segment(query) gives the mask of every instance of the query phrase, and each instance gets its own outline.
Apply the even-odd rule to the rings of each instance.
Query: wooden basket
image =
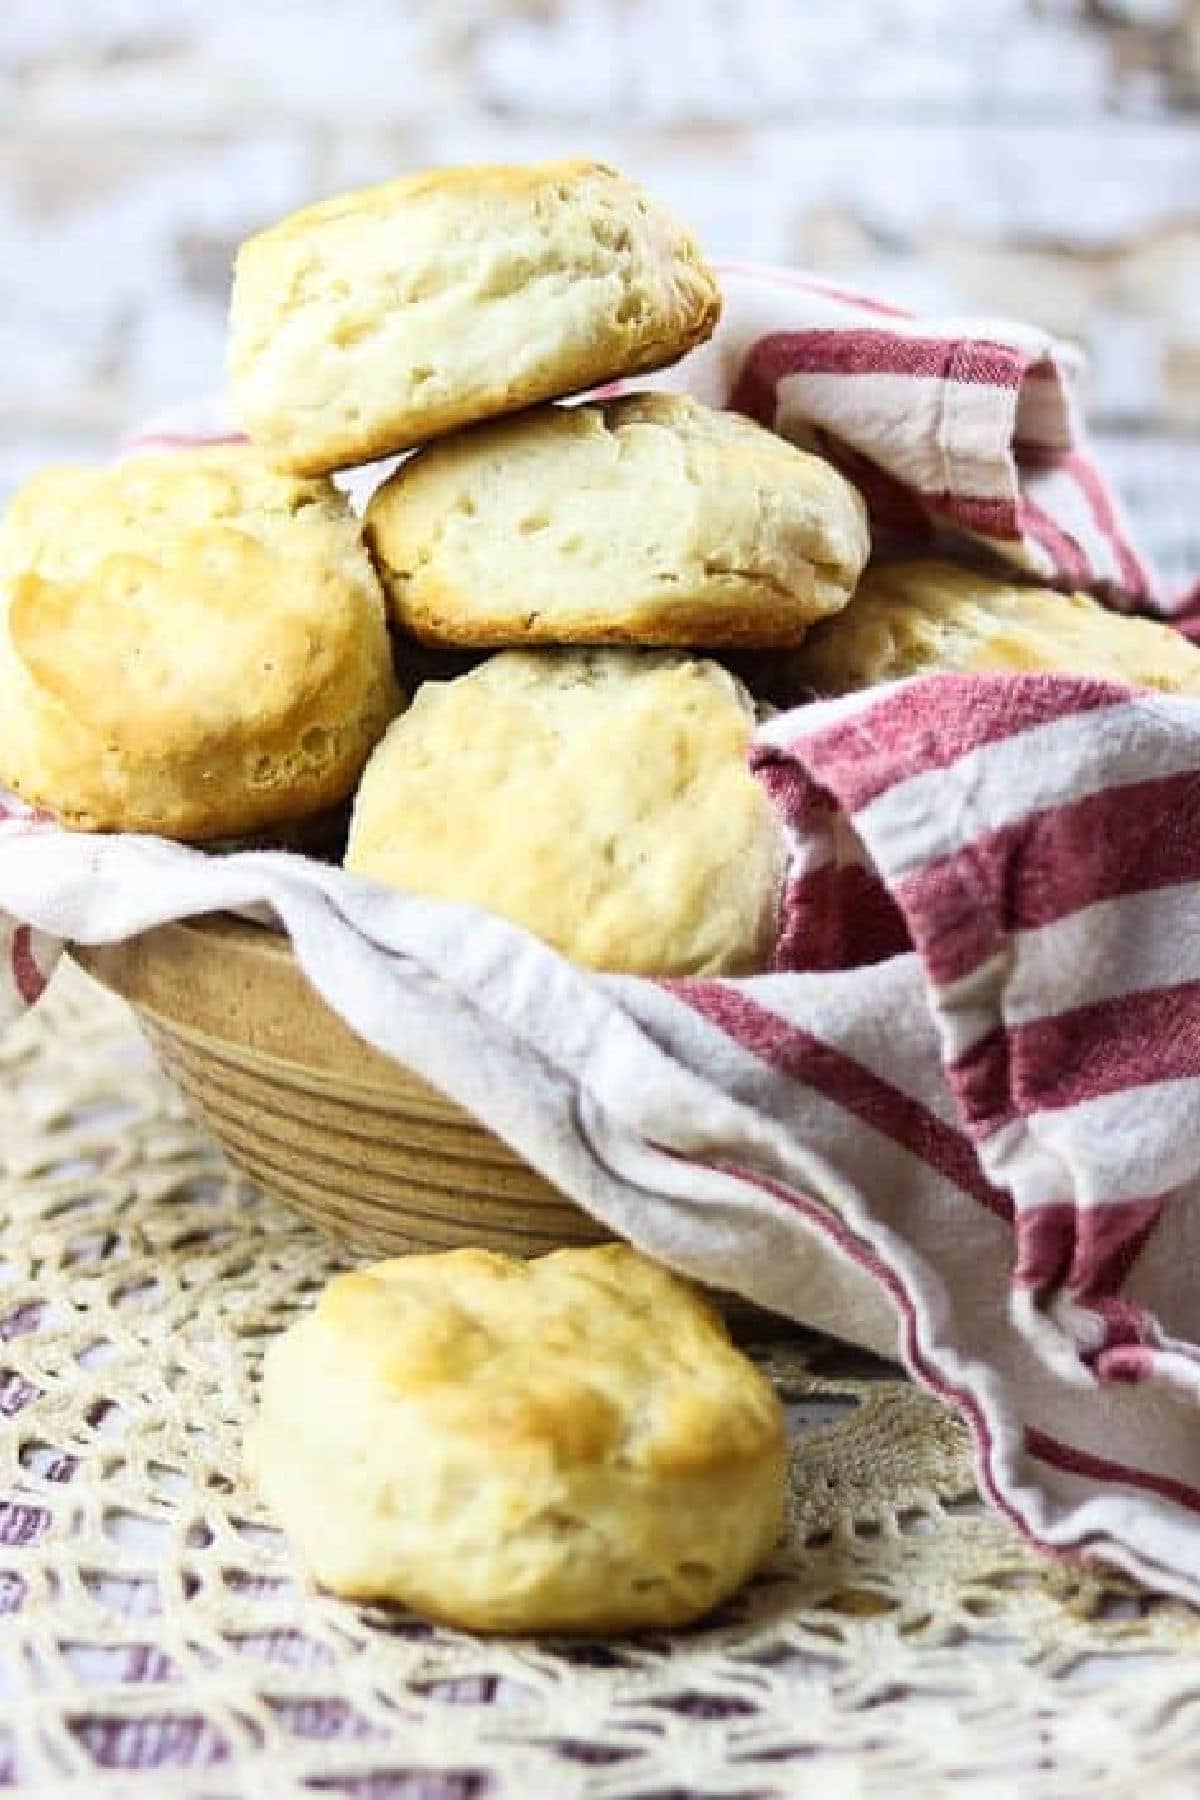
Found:
[[[133,1005],[160,1061],[233,1161],[265,1189],[359,1254],[380,1255],[480,1244],[529,1256],[610,1236],[463,1110],[356,1036],[327,1006],[303,976],[285,937],[229,916],[171,923],[122,944],[72,948],[73,957],[84,969]]]
[[[357,1254],[371,1257],[476,1245],[531,1257],[565,1246],[601,1242],[612,1235],[544,1179],[472,1116],[351,1032],[305,980],[285,937],[224,915],[165,925],[118,945],[71,948],[74,961],[132,1005],[161,1062],[233,1162],[270,1193]],[[762,1325],[766,1316],[733,1297],[717,1296],[739,1333]]]

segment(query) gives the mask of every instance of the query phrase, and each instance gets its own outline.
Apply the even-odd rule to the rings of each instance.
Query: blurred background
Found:
[[[242,235],[311,198],[433,162],[596,153],[637,174],[688,219],[710,252],[805,265],[925,307],[1022,315],[1087,344],[1091,414],[1116,476],[1160,559],[1180,578],[1200,572],[1200,0],[287,0],[0,0],[0,494],[38,461],[100,453],[129,422],[219,383],[230,254]]]

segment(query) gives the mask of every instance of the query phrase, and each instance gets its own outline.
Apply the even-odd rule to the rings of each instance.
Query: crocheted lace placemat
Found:
[[[338,1262],[324,1242],[232,1172],[149,1060],[123,1007],[65,968],[44,1004],[1,1042],[0,1444],[0,1784],[43,1794],[263,1797],[322,1794],[419,1800],[817,1795],[929,1795],[954,1778],[987,1795],[1193,1794],[1200,1785],[1200,1617],[1112,1575],[1039,1558],[977,1504],[960,1425],[890,1368],[813,1337],[756,1348],[788,1400],[795,1427],[791,1530],[763,1576],[717,1617],[691,1632],[600,1643],[487,1641],[304,1590],[238,1464],[263,1341],[303,1309]]]

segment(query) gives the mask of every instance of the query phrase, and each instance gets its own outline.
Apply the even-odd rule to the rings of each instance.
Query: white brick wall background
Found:
[[[41,459],[99,451],[129,421],[219,381],[229,254],[244,232],[313,197],[430,162],[594,151],[637,173],[687,217],[713,252],[803,263],[925,305],[1025,315],[1084,341],[1091,355],[1090,405],[1169,563],[1200,566],[1200,0],[264,0],[0,0],[0,492]]]

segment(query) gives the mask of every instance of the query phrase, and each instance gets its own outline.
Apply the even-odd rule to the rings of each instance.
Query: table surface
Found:
[[[240,1444],[265,1339],[302,1309],[337,1263],[324,1242],[229,1170],[148,1058],[125,1010],[66,967],[41,1008],[0,1042],[0,1211],[0,1409],[6,1417],[0,1523],[0,1785],[46,1794],[278,1797],[313,1793],[410,1800],[595,1796],[927,1795],[941,1783],[1012,1796],[1195,1791],[1200,1779],[1200,1615],[1113,1575],[1039,1558],[977,1504],[962,1427],[891,1368],[814,1337],[756,1347],[787,1398],[795,1438],[788,1537],[759,1579],[709,1623],[686,1632],[599,1643],[483,1640],[305,1590],[240,1469]]]

